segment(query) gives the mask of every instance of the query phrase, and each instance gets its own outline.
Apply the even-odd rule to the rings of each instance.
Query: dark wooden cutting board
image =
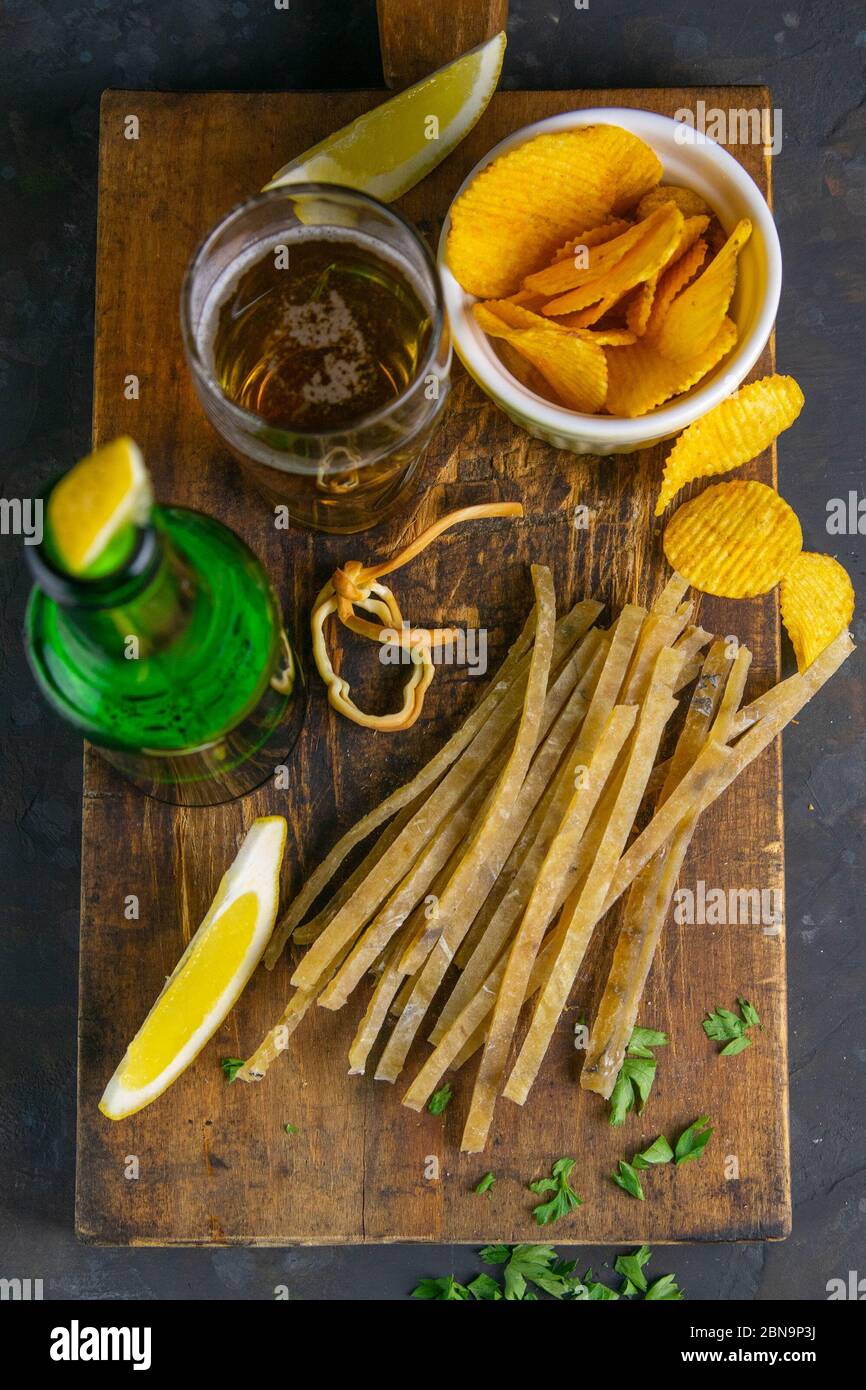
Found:
[[[441,1119],[404,1109],[397,1089],[347,1074],[346,1052],[362,1004],[359,998],[338,1014],[315,1008],[262,1085],[226,1084],[218,1059],[249,1054],[289,997],[289,963],[256,974],[241,1001],[200,1057],[159,1101],[129,1120],[112,1125],[96,1109],[104,1085],[196,926],[246,828],[257,814],[284,812],[290,825],[283,884],[285,901],[344,828],[427,760],[476,700],[481,683],[454,667],[436,675],[420,722],[406,735],[367,732],[330,713],[316,674],[288,794],[271,789],[217,809],[177,810],[140,796],[89,749],[85,755],[81,938],[77,1229],[83,1240],[134,1244],[537,1240],[526,1184],[562,1155],[574,1155],[583,1208],[555,1229],[558,1243],[782,1237],[790,1229],[784,934],[766,935],[760,926],[667,926],[639,1017],[671,1034],[647,1113],[612,1130],[600,1100],[579,1090],[571,1024],[598,996],[617,921],[613,913],[599,936],[530,1100],[523,1109],[501,1101],[487,1154],[468,1158],[458,1152],[469,1087],[461,1075],[452,1104]],[[552,565],[561,605],[581,596],[648,602],[666,572],[652,515],[663,451],[595,461],[555,451],[517,431],[456,365],[452,396],[423,468],[423,494],[392,523],[362,537],[345,539],[274,530],[266,506],[248,486],[203,419],[185,368],[178,324],[178,295],[187,260],[211,224],[288,159],[383,98],[383,92],[179,95],[109,91],[101,117],[94,438],[130,433],[142,444],[160,499],[212,512],[240,533],[267,565],[309,665],[306,626],[311,600],[336,563],[389,553],[433,518],[458,505],[495,498],[522,498],[526,522],[459,528],[399,575],[396,590],[412,621],[482,625],[489,630],[491,668],[503,655],[531,603],[529,562]],[[669,113],[702,97],[709,106],[771,106],[765,89],[500,92],[465,142],[400,205],[435,245],[440,221],[464,174],[502,137],[527,123],[574,107],[622,105]],[[683,872],[685,885],[783,889],[780,751],[774,746],[703,819]],[[646,1203],[631,1200],[608,1180],[611,1167],[662,1132],[676,1133],[706,1110],[716,1134],[702,1162],[651,1174]],[[746,603],[703,602],[701,621],[717,633],[735,632],[754,650],[752,692],[778,678],[779,633],[776,597]],[[719,1060],[700,1028],[705,1009],[733,1003],[738,992],[753,998],[766,1025],[755,1046],[737,1058]],[[769,165],[760,147],[733,149],[769,198]],[[360,701],[374,704],[382,667],[369,663],[361,680]],[[488,1168],[499,1178],[492,1201],[472,1194],[473,1186]],[[590,505],[594,527],[575,533],[570,519],[575,503]],[[775,458],[768,452],[746,474],[774,482]],[[140,378],[140,399],[126,400],[123,381],[131,372]],[[124,919],[124,898],[139,896],[140,920]],[[123,138],[127,115],[139,117],[139,139]],[[425,1178],[430,1155],[439,1158],[439,1179]],[[754,374],[772,369],[772,344]]]

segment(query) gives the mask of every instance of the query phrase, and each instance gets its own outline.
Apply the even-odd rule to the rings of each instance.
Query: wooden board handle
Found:
[[[509,0],[377,0],[378,21],[383,70],[388,88],[401,89],[415,82],[459,55],[506,28]]]

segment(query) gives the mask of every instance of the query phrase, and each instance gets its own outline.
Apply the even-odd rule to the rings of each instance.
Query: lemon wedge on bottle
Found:
[[[389,203],[415,185],[447,156],[479,120],[497,87],[506,45],[506,34],[501,32],[345,126],[279,170],[265,188],[299,182],[325,182],[361,190]]]
[[[81,460],[55,485],[48,498],[47,518],[54,550],[61,564],[70,574],[77,575],[90,571],[124,529],[147,520],[153,501],[150,479],[139,447],[129,436],[121,436]]]
[[[279,815],[256,819],[249,830],[206,915],[125,1054],[103,1095],[98,1109],[109,1118],[117,1121],[138,1111],[162,1094],[198,1054],[234,1006],[260,959],[274,927],[279,901],[279,875],[287,834],[287,821]]]

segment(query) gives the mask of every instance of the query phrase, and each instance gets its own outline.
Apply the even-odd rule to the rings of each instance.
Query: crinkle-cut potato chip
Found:
[[[561,246],[552,259],[556,262],[565,259],[573,258],[578,247],[590,248],[612,240],[627,231],[632,224],[626,218],[618,218],[606,222],[597,227],[587,229],[568,240],[565,244]]]
[[[622,296],[616,295],[609,298],[602,299],[576,312],[548,320],[570,329],[581,329],[588,328],[597,323],[615,308]]]
[[[679,242],[668,264],[668,266],[681,256],[707,231],[710,219],[702,214],[684,218],[683,228]]]
[[[533,268],[548,261],[576,227],[598,226],[609,215],[618,187],[616,170],[601,161],[582,129],[558,133],[542,134],[498,157],[472,181],[451,207],[447,257],[450,269],[465,290],[481,298],[498,298],[512,293]]]
[[[473,314],[483,331],[492,337],[502,339],[531,364],[554,390],[560,403],[573,410],[583,413],[596,413],[604,402],[607,386],[607,363],[602,346],[578,331],[567,331],[542,319],[540,328],[513,326],[504,320],[487,304],[476,303],[473,307]],[[525,313],[519,306],[510,305],[510,312]]]
[[[626,324],[636,338],[642,336],[646,331],[655,296],[659,277],[657,275],[646,281],[630,296],[626,306]]]
[[[524,288],[527,292],[549,296],[556,295],[598,279],[646,236],[648,229],[648,222],[628,226],[624,232],[596,246],[586,246],[588,254],[586,258],[573,255],[560,258],[544,268],[527,276],[524,281]]]
[[[605,350],[596,343],[590,342],[576,333],[566,333],[554,328],[540,329],[513,329],[506,327],[502,335],[508,343],[527,359],[553,388],[559,399],[567,408],[582,413],[596,413],[605,402],[608,372]]]
[[[650,329],[659,284],[663,275],[696,244],[708,225],[709,217],[701,215],[694,215],[685,218],[682,231],[678,243],[661,270],[642,285],[629,297],[626,307],[626,323],[637,337],[644,336]],[[672,294],[668,288],[668,297],[665,310],[679,289],[690,279],[689,274]],[[656,326],[660,325],[663,315],[663,310],[655,319]],[[703,258],[703,252],[695,267],[697,269]]]
[[[635,334],[628,329],[612,326],[607,328],[591,329],[575,329],[578,335],[601,346],[615,347],[620,346],[629,346],[637,340]],[[552,321],[545,320],[546,324]]]
[[[565,404],[558,396],[554,389],[528,359],[522,355],[504,339],[500,339],[497,349],[502,362],[507,371],[528,390],[558,406],[565,408]]]
[[[619,259],[597,277],[547,302],[542,310],[545,316],[568,313],[585,307],[601,298],[619,297],[657,274],[666,263],[678,244],[683,227],[682,214],[671,204],[667,204],[642,224],[644,235]]]
[[[761,482],[739,480],[715,484],[681,506],[669,522],[664,535],[663,550],[670,565],[700,591],[723,598],[747,598],[767,593],[784,577],[802,549],[802,530],[795,512],[774,489]]]
[[[659,185],[644,196],[640,201],[637,208],[637,217],[643,219],[666,201],[674,202],[686,218],[698,215],[709,214],[711,210],[705,201],[694,191],[686,187],[675,185]]]
[[[801,552],[783,576],[780,587],[781,616],[794,648],[799,672],[803,671],[849,626],[854,610],[855,594],[849,575],[842,565],[830,556],[809,552]]]
[[[608,388],[605,408],[612,416],[632,418],[646,414],[672,397],[687,391],[717,365],[737,342],[736,325],[729,319],[725,319],[716,337],[702,353],[689,360],[672,361],[658,354],[654,342],[642,337],[631,346],[607,350],[608,370]]]
[[[563,323],[544,317],[509,298],[476,303],[471,309],[480,327],[491,336],[502,336],[497,332],[498,326],[490,318],[491,314],[508,326],[515,328],[537,328],[548,329],[552,327],[562,332],[571,332],[601,346],[616,346],[629,345],[635,341],[635,334],[627,329],[616,327],[597,330],[570,327]]]
[[[497,336],[495,331],[496,325],[491,323],[490,314],[511,328],[540,328],[561,327],[533,310],[508,298],[476,302],[472,307],[473,314],[482,329],[492,336]]]
[[[662,164],[654,150],[635,134],[618,126],[601,124],[582,128],[590,147],[591,157],[613,172],[615,179],[615,192],[612,204],[612,213],[619,215],[631,209],[647,193],[658,184],[663,172]]]
[[[657,332],[671,303],[699,270],[707,253],[707,242],[700,237],[683,255],[669,263],[659,278],[645,330],[647,337]]]
[[[745,385],[686,428],[674,445],[666,461],[655,514],[660,515],[680,489],[695,479],[727,472],[755,458],[798,418],[804,402],[803,393],[795,380],[790,376],[771,375]]]
[[[702,351],[715,335],[731,301],[736,281],[738,255],[751,233],[751,221],[743,218],[737,225],[723,248],[702,273],[677,296],[666,313],[655,339],[658,350],[663,356],[673,359],[689,358]]]

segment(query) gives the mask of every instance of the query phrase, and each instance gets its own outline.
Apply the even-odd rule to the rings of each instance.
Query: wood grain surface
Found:
[[[377,16],[384,79],[390,88],[401,89],[417,81],[460,54],[481,43],[507,27],[508,0],[423,0],[423,4],[407,4],[405,0],[377,0]]]
[[[600,1100],[578,1089],[572,1023],[597,1000],[615,932],[616,909],[601,928],[527,1106],[500,1102],[487,1154],[469,1159],[457,1151],[470,1088],[461,1076],[445,1116],[418,1115],[400,1106],[400,1090],[347,1074],[346,1051],[364,1001],[359,996],[338,1014],[315,1008],[261,1086],[226,1085],[218,1059],[249,1054],[288,998],[289,962],[256,974],[237,1007],[194,1064],[157,1103],[114,1125],[96,1110],[101,1090],[205,910],[245,830],[256,815],[282,811],[291,825],[283,881],[285,900],[347,826],[429,758],[475,701],[483,683],[460,668],[443,668],[432,684],[421,721],[404,736],[375,735],[330,713],[315,672],[306,724],[293,759],[291,793],[269,789],[220,808],[179,811],[141,796],[89,749],[85,755],[81,938],[77,1231],[84,1240],[113,1243],[305,1243],[539,1239],[527,1185],[563,1154],[576,1157],[575,1184],[585,1204],[553,1231],[557,1243],[776,1238],[789,1230],[784,932],[767,936],[759,926],[667,926],[641,1010],[641,1023],[670,1031],[647,1112],[612,1130]],[[424,466],[419,494],[387,527],[350,539],[280,531],[208,427],[185,369],[178,323],[178,294],[187,260],[211,224],[290,158],[379,100],[382,92],[182,95],[109,91],[102,102],[94,424],[96,442],[127,431],[142,444],[160,499],[210,511],[238,531],[266,563],[310,669],[306,627],[310,601],[338,562],[388,553],[450,507],[495,498],[522,498],[527,520],[457,529],[396,577],[395,590],[412,621],[479,625],[487,628],[492,671],[519,628],[530,603],[529,562],[551,564],[561,605],[592,594],[614,605],[653,598],[666,572],[652,512],[663,450],[615,459],[576,458],[520,434],[456,366],[451,399]],[[780,751],[773,746],[703,818],[683,871],[682,884],[783,890]],[[669,113],[702,97],[712,107],[772,105],[764,88],[499,93],[465,143],[400,204],[435,245],[441,216],[468,169],[505,134],[542,117],[581,106],[626,105]],[[662,1132],[673,1135],[706,1110],[716,1131],[701,1162],[649,1174],[644,1204],[630,1199],[609,1181],[610,1168]],[[776,598],[746,603],[704,602],[700,618],[712,631],[737,633],[755,652],[750,694],[776,680],[780,655]],[[732,1005],[738,992],[753,998],[766,1025],[755,1046],[737,1058],[720,1060],[700,1028],[706,1008]],[[383,708],[382,668],[366,653],[352,666],[362,704]],[[768,166],[758,147],[733,150],[768,195]],[[775,460],[768,452],[744,474],[775,482]],[[579,502],[592,508],[592,529],[575,533],[571,512]],[[499,1178],[491,1201],[471,1190],[489,1168]],[[140,400],[124,398],[124,377],[140,376]],[[140,920],[124,920],[124,897],[140,899]],[[127,114],[139,116],[140,139],[123,138]],[[430,1155],[439,1159],[439,1179],[425,1178]],[[772,367],[769,347],[754,374]]]

